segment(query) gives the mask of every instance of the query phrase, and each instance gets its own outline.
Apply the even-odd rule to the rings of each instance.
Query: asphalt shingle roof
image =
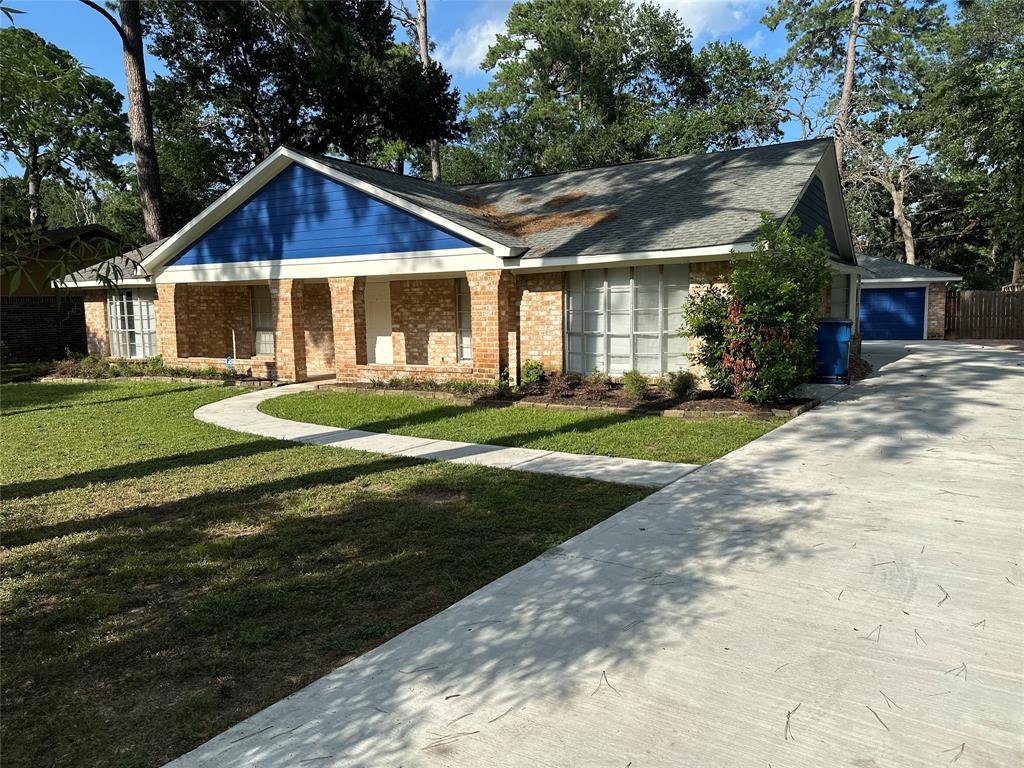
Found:
[[[167,240],[165,238],[139,247],[106,260],[98,264],[76,272],[65,278],[65,283],[70,286],[80,283],[94,282],[101,273],[113,278],[119,271],[120,279],[146,278],[150,275],[140,267],[141,262]]]
[[[868,272],[862,279],[887,279],[885,280],[916,278],[916,279],[937,281],[946,280],[958,280],[962,276],[951,273],[937,270],[917,265],[911,265],[901,262],[877,256],[858,254],[857,259],[858,265]]]
[[[780,220],[790,213],[824,152],[833,150],[829,140],[811,140],[744,149],[642,161],[504,181],[453,187],[327,157],[307,155],[336,169],[375,185],[505,245],[530,248],[523,259],[545,256],[570,256],[688,248],[748,242],[756,235],[763,210]]]

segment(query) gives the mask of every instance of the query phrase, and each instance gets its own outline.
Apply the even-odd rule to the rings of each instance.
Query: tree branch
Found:
[[[114,27],[118,33],[125,47],[129,47],[129,41],[119,21],[106,9],[92,0],[79,0],[85,5],[95,10],[105,17]]]

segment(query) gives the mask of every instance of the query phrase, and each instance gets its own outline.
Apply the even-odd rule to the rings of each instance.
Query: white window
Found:
[[[275,352],[273,308],[269,285],[258,285],[250,287],[250,298],[252,317],[253,339],[253,355],[262,356],[273,356]]]
[[[462,278],[457,280],[457,353],[459,362],[472,362],[472,330],[471,297],[468,279]]]
[[[850,303],[850,276],[842,273],[834,273],[832,277],[830,303],[830,312],[829,317],[832,319],[850,319],[849,309]]]
[[[569,371],[581,373],[601,372],[616,376],[634,368],[647,375],[654,375],[687,368],[687,339],[677,335],[682,319],[682,306],[688,294],[688,269],[686,265],[656,265],[650,266],[587,270],[567,273],[565,301],[567,366]]]
[[[156,345],[154,301],[155,297],[155,290],[142,288],[115,292],[108,295],[108,325],[110,352],[113,357],[132,358],[146,358],[156,354]]]

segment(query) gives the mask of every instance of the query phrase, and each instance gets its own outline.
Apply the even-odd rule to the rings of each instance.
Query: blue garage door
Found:
[[[860,327],[862,338],[866,340],[916,340],[924,338],[924,319],[926,296],[926,290],[923,286],[914,288],[862,288],[860,311]]]

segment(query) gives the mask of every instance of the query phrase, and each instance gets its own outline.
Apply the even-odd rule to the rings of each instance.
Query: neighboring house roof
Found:
[[[857,254],[858,265],[864,269],[862,277],[862,282],[881,281],[952,282],[963,280],[961,276],[951,273],[871,255]]]
[[[806,231],[823,220],[830,249],[843,261],[855,263],[831,140],[818,139],[712,153],[640,161],[520,179],[454,187],[284,147],[279,148],[192,221],[151,253],[144,265],[152,275],[159,272],[292,163],[303,165],[443,228],[501,259],[518,259],[525,267],[532,260],[544,258],[550,263],[607,256],[625,257],[647,253],[709,250],[726,258],[734,246],[749,251],[760,227],[762,211],[781,223],[801,206],[821,216],[803,227]]]
[[[12,274],[20,271],[20,284],[14,294],[19,295],[49,295],[52,291],[52,280],[64,269],[77,266],[87,268],[108,258],[109,253],[119,248],[123,240],[113,231],[101,224],[87,224],[78,226],[52,229],[28,229],[8,236],[8,247],[14,246],[13,257],[0,271],[0,293],[10,295],[9,282],[19,280]]]

